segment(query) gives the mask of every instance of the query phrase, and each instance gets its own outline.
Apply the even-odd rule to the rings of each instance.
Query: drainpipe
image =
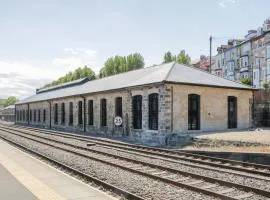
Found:
[[[171,134],[173,131],[173,97],[174,99],[173,94],[173,86],[171,86]]]
[[[51,129],[51,101],[48,101],[49,105],[49,129]]]
[[[30,124],[29,117],[30,113],[29,115],[29,102],[27,105],[27,120],[28,126]]]

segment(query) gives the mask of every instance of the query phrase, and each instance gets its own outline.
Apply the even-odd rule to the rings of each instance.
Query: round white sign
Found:
[[[118,126],[122,125],[122,118],[118,116],[116,116],[114,120],[115,125]]]

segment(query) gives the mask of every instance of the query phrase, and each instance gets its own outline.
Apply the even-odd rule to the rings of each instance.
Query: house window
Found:
[[[47,121],[46,120],[46,110],[44,108],[43,113],[43,122]]]
[[[32,121],[32,110],[30,110],[30,121]]]
[[[266,54],[268,59],[270,59],[270,46],[267,46],[267,47],[266,51],[267,50]]]
[[[40,122],[41,118],[41,113],[39,109],[38,111],[38,122]]]
[[[132,110],[133,124],[133,128],[136,129],[142,129],[142,96],[140,95],[135,95],[137,96],[133,96],[132,101]]]
[[[101,126],[107,126],[107,110],[106,99],[101,99],[100,102],[100,110],[101,122]]]
[[[73,125],[73,102],[70,102],[69,105],[69,125]]]
[[[64,124],[65,122],[65,103],[62,103],[61,106],[61,123]]]
[[[159,107],[158,102],[159,95],[156,93],[152,93],[154,94],[150,94],[149,97],[148,105],[149,111],[148,110],[149,116],[149,129],[152,130],[158,130],[158,116],[159,112],[158,111]]]
[[[36,122],[36,110],[34,110],[34,122]]]
[[[253,79],[256,80],[256,72],[254,72],[253,75]]]
[[[267,61],[267,69],[266,74],[269,75],[270,73],[270,59],[268,60]]]
[[[57,124],[58,122],[58,104],[54,104],[54,124]]]
[[[200,95],[194,94],[189,94],[188,97],[188,129],[191,130],[199,130],[200,128]]]
[[[81,125],[83,124],[83,118],[82,113],[83,115],[83,110],[82,106],[83,102],[81,101],[79,101],[78,104],[78,124]]]
[[[94,123],[93,124],[94,120],[94,116],[93,113],[94,115],[93,110],[93,100],[88,100],[88,125],[93,125]]]

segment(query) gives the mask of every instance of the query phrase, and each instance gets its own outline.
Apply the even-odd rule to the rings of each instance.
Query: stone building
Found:
[[[0,109],[0,120],[4,121],[13,122],[15,121],[15,105],[11,105],[9,106],[8,106],[2,109]]]
[[[132,71],[91,81],[66,84],[64,88],[62,86],[40,90],[34,95],[21,101],[16,104],[16,123],[34,126],[38,126],[55,129],[61,129],[77,131],[81,131],[103,135],[118,136],[125,136],[150,144],[164,144],[168,136],[172,134],[178,134],[201,131],[211,131],[232,129],[242,129],[249,128],[251,119],[250,114],[250,106],[249,101],[252,97],[253,88],[242,84],[219,77],[195,68],[175,63],[169,63]],[[123,123],[117,127],[114,122],[116,116],[121,117]]]

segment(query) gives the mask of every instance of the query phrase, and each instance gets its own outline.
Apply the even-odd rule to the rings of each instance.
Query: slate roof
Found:
[[[37,93],[41,93],[54,90],[62,88],[65,88],[77,85],[82,84],[90,80],[88,77],[83,78],[79,79],[76,80],[61,84],[54,86],[38,89],[37,89],[36,93],[39,94]]]
[[[218,87],[241,89],[250,90],[255,89],[251,87],[240,83],[228,80],[206,72],[196,68],[172,62],[172,63],[163,64],[127,72],[95,80],[89,81],[83,84],[74,86],[36,94],[25,99],[17,103],[18,104],[26,103],[31,102],[35,102],[59,98],[93,93],[111,90],[113,90],[151,84],[156,83],[175,83],[191,85],[198,85]]]

